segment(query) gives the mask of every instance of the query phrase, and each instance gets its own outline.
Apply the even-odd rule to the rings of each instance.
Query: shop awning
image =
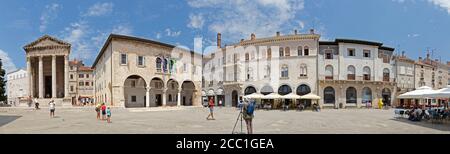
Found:
[[[450,98],[450,86],[446,86],[448,87],[438,90],[435,91],[424,95],[425,97],[430,98]]]
[[[286,95],[281,96],[282,99],[299,99],[302,97],[294,93],[291,93]]]
[[[426,86],[422,86],[424,87],[421,87],[416,90],[409,92],[403,94],[398,96],[397,98],[402,99],[418,99],[427,98],[426,94],[427,95],[436,92],[431,88]]]
[[[263,99],[280,99],[282,96],[277,93],[272,93],[267,95],[266,95],[261,98]]]
[[[244,98],[251,99],[260,99],[264,97],[264,95],[256,93],[255,93],[248,95],[244,96]]]
[[[321,97],[316,95],[312,93],[309,93],[309,94],[301,96],[300,95],[301,99],[314,100],[320,100],[321,98]]]

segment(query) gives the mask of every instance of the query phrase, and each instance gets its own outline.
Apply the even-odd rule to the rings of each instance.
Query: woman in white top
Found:
[[[50,116],[52,118],[54,118],[55,114],[54,115],[55,109],[55,105],[54,100],[52,100],[49,102]]]

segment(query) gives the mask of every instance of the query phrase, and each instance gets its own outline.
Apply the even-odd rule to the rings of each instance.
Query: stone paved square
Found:
[[[96,114],[93,107],[88,107],[84,108],[56,108],[56,118],[50,119],[48,109],[44,108],[37,111],[27,108],[0,108],[0,134],[62,134],[137,134],[231,134],[239,111],[234,108],[216,108],[215,113],[216,121],[211,121],[205,120],[209,112],[207,108],[199,107],[178,107],[138,109],[112,108],[112,123],[109,124],[104,121],[100,121],[96,119]],[[336,110],[332,109],[328,109],[320,112],[302,111],[304,112],[274,110],[270,111],[258,110],[255,112],[254,127],[254,133],[259,134],[364,134],[382,134],[386,133],[391,134],[401,134],[405,133],[412,134],[450,134],[450,126],[449,122],[442,124],[434,124],[430,122],[411,122],[406,119],[398,119],[394,118],[393,110],[355,109]]]

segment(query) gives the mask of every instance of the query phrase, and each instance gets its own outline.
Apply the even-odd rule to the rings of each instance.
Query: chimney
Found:
[[[294,30],[294,34],[297,35],[298,34],[297,30]]]
[[[276,36],[279,37],[280,36],[280,32],[276,32]]]
[[[221,48],[221,33],[217,33],[217,47],[220,48]]]
[[[314,29],[310,29],[310,34],[315,34],[314,31]]]
[[[251,40],[255,40],[256,38],[255,34],[253,32],[251,35]]]

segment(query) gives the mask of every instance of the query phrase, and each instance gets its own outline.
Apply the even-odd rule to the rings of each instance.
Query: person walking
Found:
[[[222,107],[222,100],[219,100],[219,107]]]
[[[34,99],[35,109],[37,110],[41,109],[39,107],[39,103],[37,99],[37,98]]]
[[[111,123],[111,119],[110,121],[111,117],[111,111],[110,107],[107,107],[106,111],[107,117],[107,122],[110,123]]]
[[[55,116],[55,105],[54,100],[51,100],[49,103],[50,114],[50,118],[54,118]]]
[[[247,126],[247,130],[248,134],[253,134],[252,119],[254,118],[255,102],[256,101],[252,100],[249,102],[245,101],[243,105],[243,111],[242,109],[243,114],[243,118],[245,121]]]
[[[97,120],[100,120],[100,109],[102,105],[100,104],[102,103],[98,103],[95,108],[95,110],[97,114]]]
[[[102,113],[102,120],[106,120],[106,116],[105,118],[106,114],[106,107],[105,103],[102,103],[101,109]]]
[[[214,102],[212,98],[211,98],[208,105],[210,112],[206,119],[209,120],[215,120],[213,113],[214,107]]]

